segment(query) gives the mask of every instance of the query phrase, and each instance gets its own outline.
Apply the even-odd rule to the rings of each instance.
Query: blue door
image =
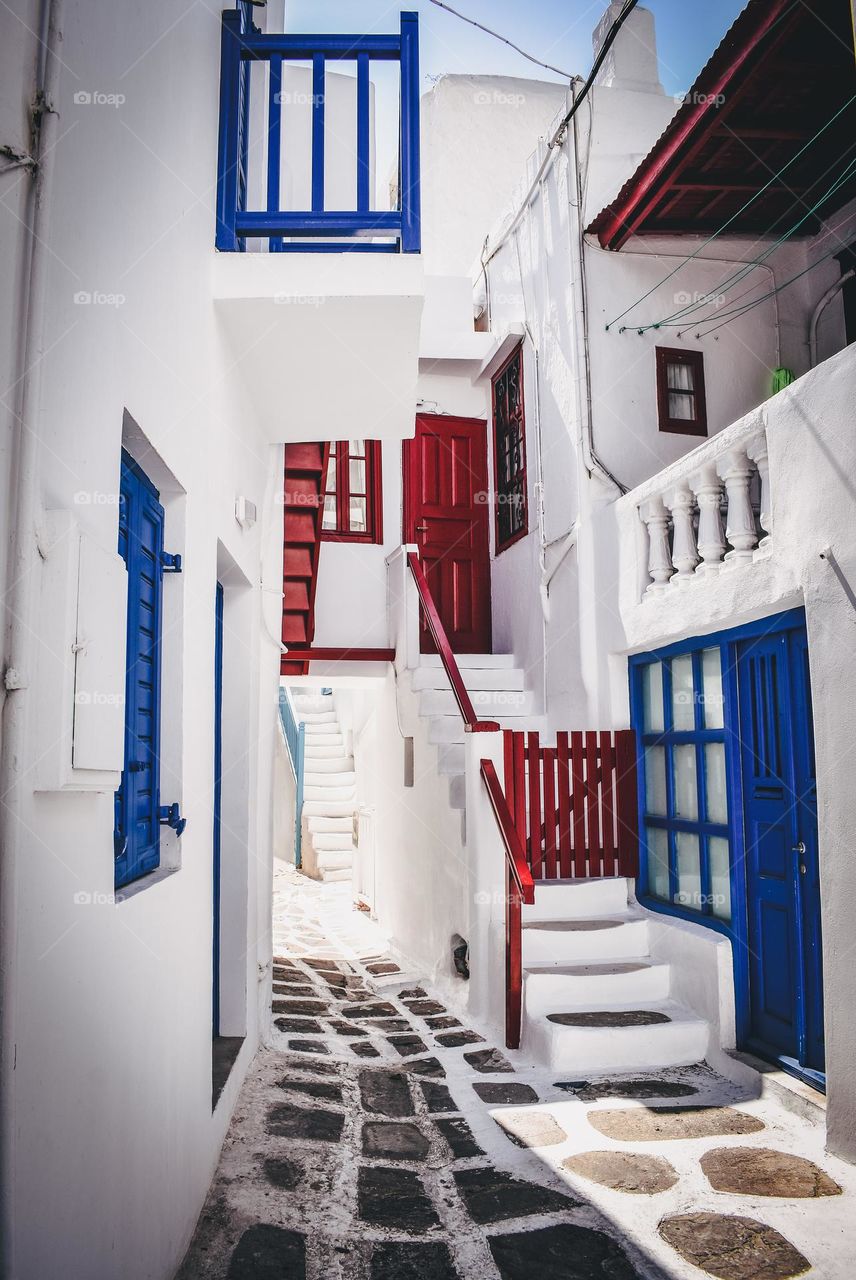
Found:
[[[115,795],[114,828],[115,884],[118,888],[145,875],[158,867],[160,855],[159,794],[160,695],[164,513],[157,490],[130,456],[122,452],[121,468],[118,549],[128,569],[128,604],[125,703],[125,743],[124,766],[119,789]]]
[[[750,1047],[787,1065],[808,1073],[824,1071],[820,896],[815,772],[807,640],[804,628],[779,632],[741,643],[737,650],[747,887],[750,1006]]]
[[[220,951],[221,915],[221,802],[222,780],[222,694],[224,615],[224,590],[219,581],[216,585],[215,600],[214,695],[214,772],[213,837],[213,981],[212,985],[213,1001],[213,1037],[220,1035]]]

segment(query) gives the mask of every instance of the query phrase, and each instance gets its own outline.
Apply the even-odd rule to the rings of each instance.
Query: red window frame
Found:
[[[364,440],[364,455],[354,451],[355,441],[331,441],[329,464],[323,494],[325,513],[322,517],[322,540],[338,542],[355,542],[379,545],[383,541],[382,511],[381,441],[376,440]],[[356,497],[366,497],[366,530],[351,530],[351,500]],[[365,493],[351,488],[351,462],[365,460]],[[330,497],[335,500],[335,528],[325,528],[327,501]]]
[[[528,496],[523,351],[522,342],[492,378],[493,460],[494,464],[495,550],[497,555],[528,534]],[[515,510],[520,512],[519,521],[515,520]]]
[[[656,347],[656,379],[659,431],[669,433],[700,436],[707,436],[708,432],[704,372],[704,356],[702,352],[692,350]],[[670,393],[692,395],[695,399],[695,415],[691,418],[674,418],[670,416],[669,399]],[[668,387],[668,369],[674,365],[683,365],[692,371],[692,389],[685,391]]]

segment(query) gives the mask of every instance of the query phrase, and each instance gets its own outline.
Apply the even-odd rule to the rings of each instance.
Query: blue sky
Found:
[[[533,66],[505,46],[425,1],[393,3],[383,0],[286,0],[288,31],[396,31],[401,8],[416,8],[420,13],[423,76],[464,72],[557,78]],[[560,68],[585,75],[592,61],[591,32],[606,7],[606,0],[449,0],[455,8],[504,34],[531,53]],[[662,82],[668,94],[685,91],[744,5],[744,0],[646,0],[646,6],[655,14]]]

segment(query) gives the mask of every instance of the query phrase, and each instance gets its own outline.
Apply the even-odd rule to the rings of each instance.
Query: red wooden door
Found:
[[[453,651],[460,653],[486,653],[491,651],[490,576],[486,424],[483,420],[418,414],[414,440],[404,442],[404,541],[418,546],[428,582]],[[434,642],[423,620],[420,643],[421,652],[435,652]]]

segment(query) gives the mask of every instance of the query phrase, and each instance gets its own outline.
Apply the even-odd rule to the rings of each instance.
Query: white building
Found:
[[[404,14],[400,33],[321,41],[281,38],[273,11],[176,9],[160,0],[117,10],[102,0],[21,0],[0,41],[0,251],[8,284],[0,314],[3,656],[2,776],[2,1195],[5,1271],[11,1276],[170,1277],[187,1247],[243,1076],[269,1023],[271,858],[292,855],[290,785],[276,710],[279,687],[333,688],[342,744],[328,748],[304,817],[303,855],[317,875],[348,873],[396,943],[481,1019],[501,1025],[505,1003],[505,852],[480,765],[492,759],[507,797],[502,734],[475,721],[539,733],[557,780],[555,823],[542,808],[529,853],[536,869],[591,883],[537,888],[534,912],[543,921],[611,916],[618,948],[596,931],[525,929],[523,1047],[560,1065],[583,1051],[590,1071],[707,1057],[722,1069],[747,1072],[726,1051],[749,1046],[818,1081],[824,1005],[830,1148],[853,1159],[856,1116],[850,1020],[829,1015],[852,1005],[848,663],[856,552],[852,531],[853,303],[847,252],[853,241],[852,107],[828,124],[851,93],[852,61],[838,40],[808,54],[798,15],[769,31],[783,4],[752,2],[681,108],[660,90],[649,15],[634,12],[635,37],[619,38],[571,127],[560,127],[580,86],[447,76],[422,100],[421,175],[415,21]],[[780,1035],[758,1020],[757,979],[744,963],[753,904],[768,892],[742,873],[743,808],[746,681],[768,679],[774,662],[793,664],[786,742],[790,802],[772,820],[789,890],[773,902],[794,953],[779,998]],[[569,770],[558,734],[595,730],[587,767],[615,779],[620,820],[592,859],[570,792],[583,758],[572,737]],[[389,193],[374,148],[375,60],[401,61],[402,156]],[[423,627],[410,551],[417,550],[467,688],[458,699]],[[587,1038],[545,1021],[548,1011],[653,1009],[664,1021]],[[628,726],[651,735],[640,883],[598,873],[634,867],[636,817]],[[778,147],[753,163],[717,156],[713,136],[751,139]],[[730,162],[733,189],[709,215],[710,231],[735,218],[709,247],[696,229]],[[783,107],[776,61],[805,59],[807,116],[791,79]],[[722,723],[706,720],[718,645],[728,674]],[[744,281],[722,283],[769,249],[775,219],[800,227]],[[693,307],[682,338],[635,330]],[[797,194],[767,180],[802,146]],[[690,758],[709,767],[701,793],[685,772],[656,772]],[[661,663],[678,697],[651,711]],[[796,823],[793,792],[810,815],[816,775],[818,824]],[[676,811],[716,794],[720,816]],[[702,154],[709,181],[672,170]],[[462,939],[469,943],[469,985],[453,964]],[[770,399],[776,367],[797,380]],[[817,772],[810,768],[809,670]],[[357,811],[360,844],[339,838]],[[602,965],[582,986],[568,968]]]

